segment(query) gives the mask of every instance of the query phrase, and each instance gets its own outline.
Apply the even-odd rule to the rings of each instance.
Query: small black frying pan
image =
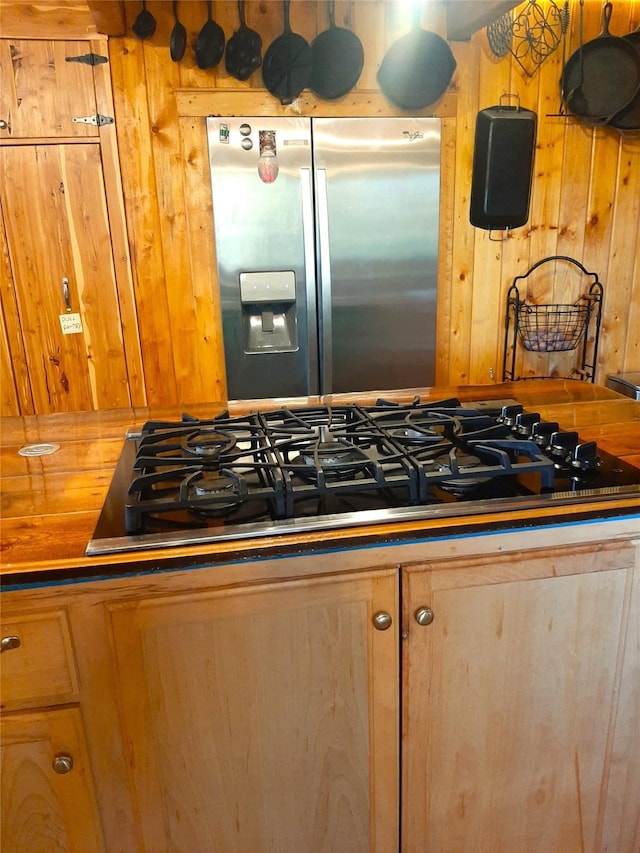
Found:
[[[177,7],[177,0],[173,0],[173,11],[175,23],[170,36],[170,53],[171,59],[175,62],[180,61],[183,57],[185,52],[187,39],[187,33],[185,28],[178,18]]]
[[[282,34],[275,39],[265,53],[262,70],[263,80],[266,89],[278,98],[283,105],[290,104],[309,83],[312,66],[312,56],[310,46],[302,36],[291,31],[289,20],[289,10],[290,0],[283,0],[284,29]]]
[[[607,124],[619,130],[640,130],[640,89],[628,106],[613,116]],[[640,27],[622,38],[629,41],[637,50],[640,55]]]
[[[142,5],[142,9],[131,27],[136,36],[141,39],[146,39],[152,37],[155,32],[157,23],[155,17],[146,8],[146,0],[143,0]]]
[[[335,0],[327,0],[327,8],[329,23],[329,29],[320,33],[311,44],[312,58],[312,70],[308,87],[320,98],[331,100],[341,97],[354,87],[362,71],[364,60],[364,50],[359,38],[351,30],[335,25]]]
[[[225,45],[225,37],[223,29],[217,22],[213,20],[211,10],[211,0],[207,0],[207,5],[208,13],[207,20],[201,30],[197,38],[194,48],[195,57],[197,66],[202,69],[206,69],[214,67],[220,62],[224,53]]]
[[[245,0],[238,0],[238,11],[240,22],[240,27],[231,37],[226,45],[225,56],[225,67],[227,72],[236,79],[243,81],[248,79],[251,75],[262,63],[262,39],[258,32],[247,27],[245,17]]]
[[[619,112],[628,106],[640,89],[640,54],[633,44],[621,37],[612,36],[608,30],[612,12],[612,3],[608,2],[603,6],[602,31],[597,37],[589,41],[572,54],[564,67],[561,79],[561,94],[570,112],[590,124],[603,124],[608,122]]]
[[[445,93],[456,67],[456,61],[447,42],[437,34],[420,28],[420,11],[415,9],[413,29],[392,44],[385,55],[377,74],[377,80],[384,95],[395,105],[406,110],[422,109],[436,102]]]

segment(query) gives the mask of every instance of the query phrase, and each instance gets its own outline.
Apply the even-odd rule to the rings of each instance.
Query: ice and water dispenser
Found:
[[[240,272],[240,291],[243,331],[243,344],[245,352],[249,353],[294,351],[298,349],[296,309],[296,286],[294,271],[270,271],[266,272]]]

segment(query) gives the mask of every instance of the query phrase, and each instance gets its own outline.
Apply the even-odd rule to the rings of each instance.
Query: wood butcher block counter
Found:
[[[404,532],[408,536],[435,536],[463,525],[469,527],[469,520],[455,519],[408,522],[340,531],[326,531],[177,548],[118,555],[115,563],[113,557],[87,557],[84,552],[92,534],[128,429],[152,417],[179,418],[185,407],[165,409],[123,409],[86,413],[9,418],[3,420],[1,456],[2,486],[2,575],[18,583],[22,573],[42,573],[43,582],[48,572],[79,574],[85,568],[102,575],[134,569],[136,563],[185,565],[194,560],[235,558],[240,554],[314,550],[347,539],[353,544]],[[287,405],[312,405],[320,402],[373,404],[379,396],[405,403],[419,395],[422,400],[439,400],[453,395],[463,400],[515,398],[530,410],[539,411],[546,420],[558,421],[563,429],[577,429],[583,441],[595,440],[600,447],[640,468],[640,404],[599,386],[567,380],[538,380],[507,384],[418,389],[389,392],[331,395],[325,398],[231,402],[228,407],[232,414]],[[501,513],[500,522],[511,522],[513,526],[542,517],[558,520],[559,511],[569,519],[577,510],[573,507],[549,507],[518,513]],[[22,446],[47,442],[59,444],[61,449],[50,456],[24,457],[17,453]],[[203,418],[214,417],[227,407],[222,403],[187,405],[188,412]],[[490,514],[475,517],[472,524],[482,530],[497,519]],[[616,504],[627,513],[634,499]],[[587,500],[578,507],[582,515],[590,509]],[[612,508],[600,502],[598,509],[603,512]]]
[[[2,426],[2,552],[0,724],[3,770],[0,848],[17,853],[56,848],[74,853],[229,853],[303,851],[342,853],[413,853],[417,851],[636,851],[640,849],[640,619],[640,499],[636,497],[478,516],[427,520],[93,557],[85,555],[128,429],[154,416],[180,417],[181,411],[122,410],[5,420]],[[600,387],[575,382],[542,380],[506,385],[383,392],[399,402],[459,397],[463,400],[514,399],[640,468],[640,404]],[[44,441],[61,445],[53,456],[19,456],[19,447]],[[310,401],[276,401],[229,404],[232,414]],[[223,405],[193,405],[187,411],[201,418],[219,415]],[[335,396],[330,402],[373,404],[377,394]]]

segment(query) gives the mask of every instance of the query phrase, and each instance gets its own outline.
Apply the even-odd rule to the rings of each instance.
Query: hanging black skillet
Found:
[[[640,89],[630,103],[626,107],[616,114],[609,120],[608,124],[613,127],[619,130],[640,130]],[[636,30],[622,37],[633,45],[640,54],[640,26]]]
[[[436,102],[445,93],[456,67],[456,61],[447,42],[437,34],[420,28],[420,10],[414,6],[414,22],[411,31],[394,42],[388,50],[383,59],[377,75],[378,83],[385,96],[395,105],[406,110],[422,109]]]
[[[187,39],[187,33],[185,28],[178,18],[177,7],[177,0],[173,0],[173,11],[175,22],[170,38],[170,53],[171,59],[175,62],[180,61],[183,57],[185,52]]]
[[[561,94],[569,110],[588,124],[605,124],[619,112],[629,105],[640,87],[640,54],[630,42],[621,37],[613,36],[608,32],[613,6],[608,1],[603,8],[601,33],[574,52],[563,69],[561,80]]]
[[[262,63],[262,40],[258,32],[247,27],[245,17],[245,0],[238,0],[238,11],[240,22],[240,27],[231,37],[226,45],[225,56],[225,67],[227,72],[236,79],[243,81],[248,79],[251,75]]]
[[[203,70],[214,67],[220,62],[224,53],[225,45],[225,37],[223,29],[217,22],[213,20],[211,10],[212,5],[211,0],[207,0],[207,20],[201,30],[196,40],[194,48],[195,57],[197,66]]]
[[[141,39],[146,39],[151,37],[155,32],[157,23],[155,17],[146,8],[146,0],[143,0],[142,5],[142,9],[138,15],[132,27],[132,29],[136,36]]]
[[[364,60],[364,50],[359,38],[351,30],[335,25],[335,0],[327,0],[327,8],[329,23],[329,29],[319,34],[311,44],[312,58],[312,69],[308,87],[319,97],[328,100],[336,99],[344,95],[354,87],[362,71]]]
[[[311,47],[302,36],[291,31],[289,20],[289,0],[283,0],[284,29],[282,34],[275,39],[265,53],[262,70],[264,86],[272,94],[279,98],[280,102],[284,105],[290,104],[308,84],[311,73],[312,63]]]

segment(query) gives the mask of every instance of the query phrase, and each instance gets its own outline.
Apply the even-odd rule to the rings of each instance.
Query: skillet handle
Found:
[[[610,36],[609,27],[612,15],[613,7],[612,2],[606,2],[603,8],[602,17],[602,27],[601,36]]]
[[[283,0],[283,11],[284,25],[284,29],[286,33],[291,33],[289,14],[290,0]]]

